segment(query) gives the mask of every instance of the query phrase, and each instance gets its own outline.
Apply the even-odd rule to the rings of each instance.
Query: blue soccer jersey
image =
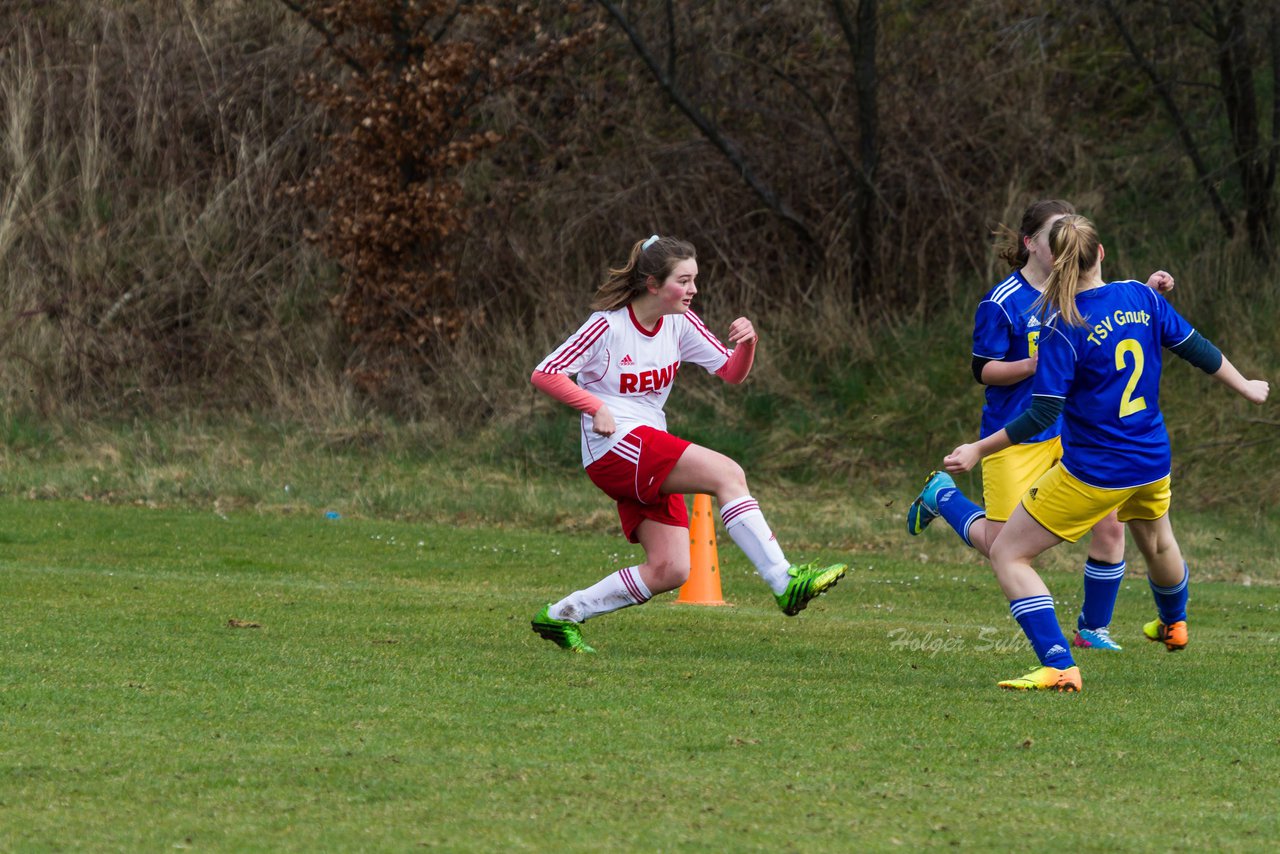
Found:
[[[1015,272],[985,294],[976,311],[973,338],[973,356],[994,361],[1016,361],[1026,359],[1036,353],[1042,325],[1032,307],[1040,295],[1019,272]],[[984,438],[999,431],[1011,420],[1023,412],[1031,403],[1032,377],[1004,386],[985,385],[985,404],[983,409],[980,435]],[[1059,434],[1059,423],[1025,440],[1029,443],[1051,439]]]
[[[1078,293],[1075,304],[1085,320],[1085,327],[1069,326],[1057,318],[1047,326],[1040,343],[1038,370],[1034,378],[1034,395],[1065,399],[1062,465],[1075,477],[1094,487],[1123,488],[1154,482],[1170,473],[1171,448],[1158,401],[1164,349],[1175,346],[1194,334],[1194,329],[1169,303],[1143,284],[1132,281],[1119,281]]]

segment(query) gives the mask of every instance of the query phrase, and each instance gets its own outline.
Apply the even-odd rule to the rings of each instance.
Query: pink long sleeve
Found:
[[[535,387],[553,398],[589,415],[594,415],[603,404],[601,400],[578,386],[568,375],[561,373],[551,373],[535,370],[532,374],[530,380]]]
[[[715,374],[729,384],[739,384],[745,380],[753,364],[756,340],[747,343],[738,345],[733,351],[729,359]]]

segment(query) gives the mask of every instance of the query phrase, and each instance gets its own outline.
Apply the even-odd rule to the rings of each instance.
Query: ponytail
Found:
[[[1055,312],[1067,325],[1084,327],[1085,323],[1075,301],[1083,275],[1098,265],[1100,258],[1100,241],[1095,225],[1082,215],[1067,215],[1055,222],[1050,231],[1049,246],[1054,258],[1053,268],[1045,283],[1043,292],[1033,307],[1044,321]]]
[[[652,236],[633,245],[627,263],[621,268],[611,268],[607,279],[598,289],[591,305],[592,310],[610,311],[624,307],[645,292],[649,276],[659,283],[664,282],[680,261],[696,258],[695,248],[690,244],[677,238]]]

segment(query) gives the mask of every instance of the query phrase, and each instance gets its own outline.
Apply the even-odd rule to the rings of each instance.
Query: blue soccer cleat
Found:
[[[939,514],[937,495],[942,489],[955,487],[954,479],[945,472],[935,471],[930,473],[921,492],[909,507],[907,514],[907,529],[909,534],[918,536]]]
[[[1122,651],[1122,647],[1111,638],[1108,626],[1094,629],[1082,628],[1076,630],[1072,643],[1074,647],[1111,651]]]

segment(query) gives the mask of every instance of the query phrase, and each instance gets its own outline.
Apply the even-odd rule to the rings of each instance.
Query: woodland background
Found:
[[[530,368],[585,317],[594,287],[636,240],[655,232],[689,238],[700,252],[699,311],[719,330],[740,313],[753,317],[765,341],[750,391],[736,399],[694,379],[683,405],[694,437],[772,460],[786,473],[851,472],[948,449],[973,429],[981,396],[968,375],[968,326],[977,297],[1008,270],[992,250],[992,233],[1036,197],[1067,197],[1101,226],[1112,278],[1172,270],[1179,307],[1248,372],[1276,368],[1274,232],[1280,103],[1280,13],[1273,2],[1209,0],[1051,2],[886,0],[530,2],[227,0],[96,2],[6,0],[0,7],[0,370],[8,426],[181,417],[249,417],[313,426],[413,423],[437,446],[488,431],[520,435],[572,468],[565,414],[529,390]],[[1199,410],[1204,381],[1192,378],[1185,405],[1204,429],[1236,449],[1270,444],[1275,420],[1209,416]]]

